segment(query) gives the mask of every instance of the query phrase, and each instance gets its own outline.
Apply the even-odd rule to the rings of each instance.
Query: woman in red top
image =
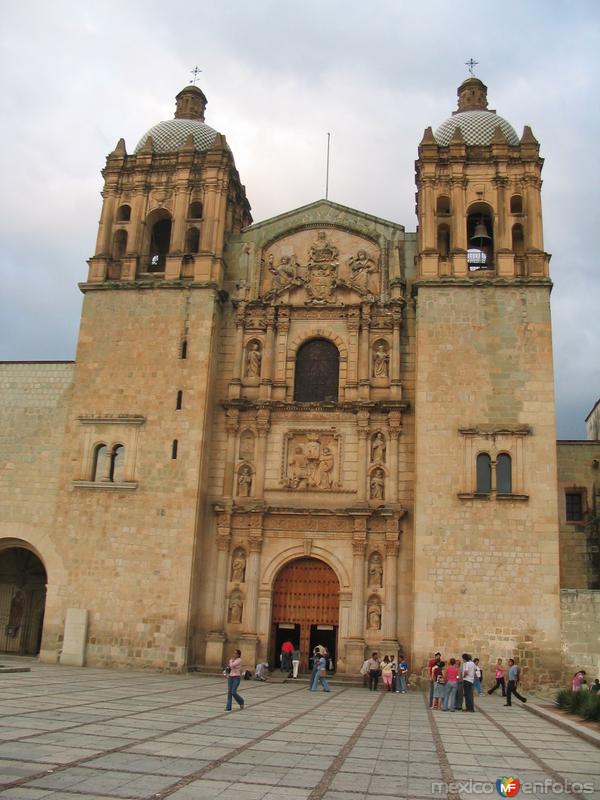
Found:
[[[445,690],[442,707],[442,711],[455,711],[455,705],[459,673],[459,669],[454,658],[451,658],[448,665],[444,670]]]
[[[226,712],[232,712],[232,700],[234,697],[242,711],[244,708],[244,700],[237,692],[241,679],[242,665],[241,652],[239,649],[234,651],[232,658],[230,658],[224,673],[228,679],[228,692],[227,697]]]

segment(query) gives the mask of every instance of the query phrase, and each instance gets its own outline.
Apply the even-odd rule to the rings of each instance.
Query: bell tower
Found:
[[[419,145],[416,167],[418,231],[417,273],[413,288],[416,310],[416,377],[415,400],[416,439],[414,621],[415,659],[420,663],[437,650],[452,655],[476,651],[483,664],[511,656],[541,681],[552,678],[559,666],[560,638],[555,423],[550,307],[549,255],[544,251],[540,189],[542,164],[538,143],[527,125],[520,139],[509,122],[488,107],[487,88],[480,79],[471,76],[458,87],[458,109],[434,131],[428,127]],[[517,616],[512,605],[515,595],[520,608]]]
[[[458,87],[458,109],[434,132],[427,127],[420,145],[416,169],[419,234],[418,270],[421,278],[457,276],[474,274],[507,278],[531,276],[548,277],[550,256],[544,252],[541,206],[541,175],[543,160],[539,155],[539,144],[527,125],[520,139],[507,121],[488,108],[487,88],[479,78],[470,77]]]

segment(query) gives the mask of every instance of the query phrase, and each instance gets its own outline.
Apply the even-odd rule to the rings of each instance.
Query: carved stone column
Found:
[[[225,639],[224,629],[227,600],[227,585],[229,552],[231,539],[231,514],[223,513],[218,516],[216,541],[217,549],[217,558],[214,593],[213,598],[211,630],[207,636],[206,655],[206,664],[211,665],[223,665],[223,650]]]
[[[526,216],[526,221],[524,225],[524,230],[525,246],[526,250],[531,248],[539,250],[543,250],[543,230],[541,206],[541,182],[538,177],[528,176],[525,180],[524,194],[525,198],[524,209]]]
[[[385,547],[384,587],[385,599],[385,612],[383,616],[383,632],[382,649],[386,652],[390,651],[394,652],[398,649],[397,632],[397,577],[399,544],[397,540],[397,520],[393,520],[395,530],[386,532],[386,537],[395,535],[395,540],[386,540]]]
[[[389,471],[388,488],[389,492],[388,501],[391,503],[398,503],[399,461],[399,438],[402,427],[401,415],[399,411],[394,411],[389,413],[388,422],[390,437]]]
[[[236,328],[232,377],[229,386],[229,397],[233,399],[241,397],[241,391],[243,364],[243,342],[244,334],[245,302],[240,302],[235,309],[235,322]]]
[[[422,241],[424,250],[430,249],[434,250],[437,245],[437,238],[435,228],[435,222],[434,213],[435,209],[434,194],[434,182],[432,178],[426,178],[422,180],[423,198],[423,221],[422,219],[423,228]]]
[[[366,410],[360,410],[357,415],[358,450],[357,477],[357,502],[362,503],[366,502],[367,494],[367,478],[368,446],[367,441],[369,434],[369,412]]]
[[[361,399],[369,400],[370,395],[370,381],[369,364],[370,336],[371,310],[370,306],[364,304],[361,308],[360,346],[359,363],[359,394]]]
[[[357,539],[352,540],[353,556],[352,585],[351,619],[350,624],[350,638],[360,640],[364,643],[364,583],[365,579],[364,574],[364,567],[366,547],[366,539],[361,538]]]
[[[346,315],[348,335],[348,354],[347,375],[344,398],[350,400],[356,399],[358,391],[360,350],[359,332],[360,324],[360,310],[356,307],[349,307],[346,311]]]
[[[237,434],[239,427],[239,411],[236,409],[226,409],[225,418],[225,426],[227,434],[226,454],[223,485],[223,493],[224,497],[229,498],[233,497],[235,484],[234,474],[235,468],[235,453]]]
[[[114,194],[104,193],[104,202],[102,207],[100,223],[98,232],[96,252],[97,255],[110,255],[112,226],[116,202],[116,198]]]
[[[257,499],[262,500],[264,496],[264,486],[266,463],[266,449],[268,432],[270,428],[270,411],[267,409],[259,409],[256,416],[257,443],[256,458],[255,485],[253,494]]]
[[[258,604],[260,581],[260,573],[261,553],[263,541],[263,515],[259,513],[253,521],[257,525],[251,530],[248,542],[248,554],[245,579],[246,583],[246,591],[244,613],[244,631],[240,638],[240,646],[242,648],[245,664],[255,664],[257,660],[257,649],[259,641],[257,633],[258,629]]]
[[[275,374],[273,386],[273,399],[278,400],[284,400],[286,397],[286,364],[287,358],[288,336],[290,324],[290,312],[289,308],[279,307],[277,319],[277,334],[274,358],[275,358]]]
[[[394,308],[392,314],[392,323],[393,327],[392,338],[391,367],[391,388],[392,396],[396,399],[401,398],[400,346],[401,308]]]
[[[266,316],[266,339],[263,357],[262,372],[262,376],[260,383],[259,397],[262,399],[269,399],[271,395],[273,376],[273,367],[275,351],[275,308],[268,308]]]

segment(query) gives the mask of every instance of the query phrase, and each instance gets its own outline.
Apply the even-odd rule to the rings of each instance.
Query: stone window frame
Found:
[[[331,329],[319,326],[312,326],[298,333],[291,342],[287,352],[286,363],[286,398],[287,402],[293,402],[295,381],[296,361],[298,352],[302,345],[313,339],[326,339],[337,347],[339,354],[338,403],[343,401],[345,397],[345,389],[348,377],[348,347],[342,338]],[[321,403],[326,401],[314,401]]]
[[[135,479],[139,432],[141,427],[145,422],[145,417],[136,415],[119,415],[117,416],[82,416],[78,418],[82,428],[82,455],[79,467],[80,475],[86,476],[72,481],[73,487],[106,490],[136,490],[139,484]],[[111,453],[117,445],[125,448],[125,455],[122,472],[123,478],[117,481],[103,481],[91,480],[96,449],[101,444],[106,445]]]
[[[563,486],[563,490],[561,498],[561,515],[566,525],[571,526],[579,526],[584,525],[586,513],[588,508],[587,499],[587,491],[586,487],[577,485],[578,486]],[[578,494],[581,499],[581,517],[576,520],[567,518],[567,494]]]
[[[471,428],[460,428],[458,432],[462,442],[461,448],[463,465],[461,482],[463,489],[457,494],[460,500],[528,501],[529,496],[526,490],[526,473],[527,437],[533,432],[529,426],[505,427],[478,426]],[[503,454],[510,456],[512,471],[512,493],[498,493],[496,487],[496,469],[497,457]],[[491,491],[487,493],[478,493],[477,488],[477,456],[484,453],[489,454],[491,461]]]

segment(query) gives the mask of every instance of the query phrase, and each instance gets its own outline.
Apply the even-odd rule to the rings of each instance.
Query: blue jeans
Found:
[[[233,676],[235,677],[228,676],[228,689],[226,709],[228,711],[232,711],[232,700],[234,697],[236,701],[241,707],[244,706],[244,700],[237,692],[241,680],[240,676]]]
[[[397,674],[396,691],[398,692],[406,692],[406,676],[403,674]]]
[[[453,711],[455,710],[455,706],[457,689],[457,682],[456,681],[452,682],[447,682],[445,689],[445,693],[442,707],[444,711],[450,710]]]
[[[324,691],[328,692],[330,691],[328,683],[326,677],[320,675],[320,671],[317,671],[315,678],[311,686],[311,691],[317,691],[318,683],[320,683],[323,687]]]
[[[474,683],[474,690],[479,694],[477,695],[482,695],[483,691],[481,685],[481,680],[477,678],[475,678]]]

